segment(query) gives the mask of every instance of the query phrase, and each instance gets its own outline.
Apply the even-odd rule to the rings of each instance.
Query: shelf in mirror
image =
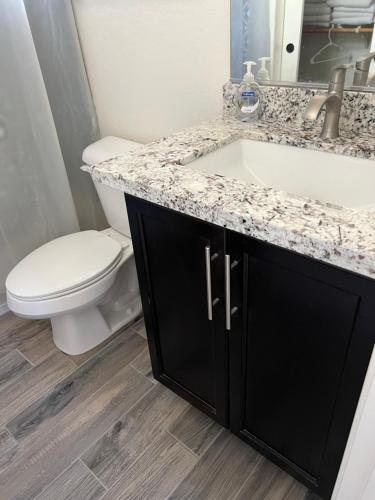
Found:
[[[331,28],[327,27],[303,26],[303,33],[309,33],[313,34],[318,33],[346,33],[358,33],[373,34],[374,30],[373,26],[361,27],[339,27]]]

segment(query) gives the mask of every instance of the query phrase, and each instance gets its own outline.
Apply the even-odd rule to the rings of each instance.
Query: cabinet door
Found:
[[[143,305],[154,377],[225,426],[227,418],[227,380],[226,351],[223,304],[223,266],[224,230],[170,210],[127,196],[127,204]]]
[[[233,258],[241,263],[232,272],[232,294],[237,301],[242,313],[233,318],[230,339],[231,372],[230,377],[231,405],[230,414],[231,430],[325,498],[330,498],[337,475],[374,342],[374,286],[372,282],[330,266],[276,247],[234,234],[229,234],[229,249]]]

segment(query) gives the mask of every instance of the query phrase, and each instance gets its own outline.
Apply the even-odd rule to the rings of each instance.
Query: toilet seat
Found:
[[[7,301],[12,311],[22,317],[31,318],[51,318],[57,315],[64,314],[87,307],[93,303],[97,303],[101,298],[105,296],[114,283],[119,269],[123,264],[133,257],[134,253],[131,239],[128,245],[123,250],[119,260],[114,264],[112,268],[102,275],[80,287],[57,295],[31,300],[29,300],[15,296],[7,288]]]
[[[102,280],[112,273],[113,271],[117,269],[118,265],[121,260],[121,254],[113,265],[113,266],[103,273],[96,276],[93,279],[78,286],[67,289],[61,292],[49,295],[40,296],[36,296],[31,298],[18,296],[12,293],[8,289],[7,292],[8,296],[12,296],[14,299],[18,299],[19,301],[31,303],[42,302],[54,299],[62,298],[68,296],[89,288],[97,282]]]
[[[117,241],[104,232],[92,231],[85,231],[58,238],[44,245],[30,254],[17,265],[9,275],[6,282],[7,292],[14,298],[28,302],[43,301],[68,295],[88,287],[112,272],[118,266],[124,250],[123,246]]]

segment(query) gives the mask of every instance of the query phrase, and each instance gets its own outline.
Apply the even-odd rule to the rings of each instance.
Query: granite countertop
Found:
[[[270,188],[253,185],[234,179],[208,174],[189,168],[189,163],[238,139],[252,139],[347,155],[375,160],[375,141],[372,136],[344,131],[339,139],[324,141],[319,139],[319,129],[307,129],[301,124],[293,124],[269,122],[249,125],[230,119],[218,119],[182,131],[144,146],[131,153],[108,160],[97,165],[82,167],[85,171],[90,172],[95,180],[135,196],[218,225],[338,266],[371,278],[375,278],[375,214],[364,210],[343,208],[296,196]]]

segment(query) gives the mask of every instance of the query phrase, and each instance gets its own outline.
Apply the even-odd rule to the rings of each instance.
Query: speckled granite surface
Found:
[[[308,123],[304,122],[303,116],[309,101],[313,95],[324,93],[323,89],[313,89],[298,87],[287,87],[263,86],[263,119],[267,121],[275,121],[287,123],[304,123],[305,128],[309,127]],[[340,122],[340,129],[344,131],[369,134],[375,136],[375,92],[363,92],[345,91],[344,96]],[[223,91],[224,117],[228,118],[232,117],[236,112],[236,98],[238,85],[228,82],[224,87]],[[319,125],[323,123],[324,117],[323,112],[318,120]]]
[[[295,196],[269,188],[248,184],[235,179],[206,174],[190,168],[188,164],[196,159],[238,139],[244,138],[327,151],[375,160],[375,141],[370,135],[344,131],[339,139],[324,142],[318,137],[319,129],[303,130],[299,127],[286,121],[262,123],[258,125],[243,124],[231,119],[219,119],[191,128],[154,142],[126,155],[109,160],[95,166],[82,167],[98,181],[130,194],[172,209],[259,239],[341,267],[375,279],[375,215],[366,211],[342,208]]]

